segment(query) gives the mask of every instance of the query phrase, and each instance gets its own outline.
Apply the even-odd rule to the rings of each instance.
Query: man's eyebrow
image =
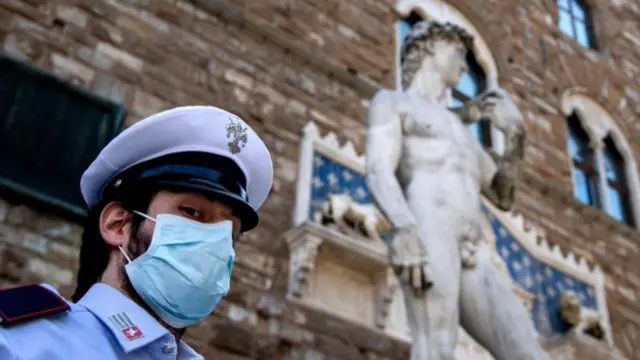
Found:
[[[182,193],[177,196],[177,200],[180,202],[196,202],[200,203],[208,201],[212,201],[212,199],[210,199],[206,196],[201,194],[189,193]]]

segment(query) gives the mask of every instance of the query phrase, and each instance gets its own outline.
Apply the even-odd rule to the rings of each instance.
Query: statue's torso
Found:
[[[479,202],[480,184],[482,175],[481,156],[487,155],[466,125],[455,114],[442,105],[422,99],[399,94],[397,109],[402,122],[403,146],[398,175],[405,188],[408,199],[418,199],[427,196],[445,205],[468,208],[471,204]]]

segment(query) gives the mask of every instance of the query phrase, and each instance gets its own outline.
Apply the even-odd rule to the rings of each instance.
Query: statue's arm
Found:
[[[497,161],[499,160],[499,156],[493,152],[488,152],[483,149],[480,149],[481,155],[481,161],[480,161],[482,177],[481,191],[483,196],[493,204],[505,212],[510,209],[512,205],[507,202],[508,201],[503,202],[498,189],[501,175],[499,175]]]
[[[491,150],[487,151],[481,148],[481,162],[483,176],[482,193],[486,198],[500,209],[504,211],[509,211],[515,202],[515,192],[517,184],[520,178],[523,164],[524,150],[526,135],[523,131],[513,133],[505,134],[506,145],[504,155],[500,156]]]
[[[413,227],[416,223],[414,216],[410,210],[402,189],[395,175],[400,159],[402,148],[402,125],[395,98],[396,94],[387,90],[380,90],[370,102],[367,117],[368,128],[366,144],[366,182],[375,201],[382,211],[396,228],[404,228]]]

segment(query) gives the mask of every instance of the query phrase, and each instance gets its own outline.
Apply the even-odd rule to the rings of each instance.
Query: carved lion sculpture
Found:
[[[562,320],[567,324],[571,326],[574,331],[587,334],[599,339],[604,339],[604,330],[601,324],[601,319],[599,314],[593,310],[582,306],[578,297],[573,291],[564,291],[560,298],[560,312]]]
[[[323,207],[321,217],[321,223],[326,225],[333,223],[346,230],[351,230],[366,238],[380,240],[380,233],[390,231],[392,227],[390,223],[373,204],[361,204],[354,202],[348,194],[335,194],[329,196]]]

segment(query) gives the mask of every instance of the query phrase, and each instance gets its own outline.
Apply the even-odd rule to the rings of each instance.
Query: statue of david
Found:
[[[491,260],[490,251],[481,231],[481,194],[503,211],[509,210],[514,202],[514,189],[521,171],[524,152],[525,128],[522,115],[505,90],[490,89],[454,112],[446,106],[448,89],[456,85],[467,68],[465,59],[473,44],[473,38],[467,31],[453,24],[423,21],[413,27],[401,51],[402,91],[382,89],[373,97],[368,110],[368,132],[366,144],[366,179],[375,201],[398,231],[388,244],[390,261],[402,287],[413,342],[411,360],[453,360],[459,324],[498,360],[549,359],[538,343],[535,329],[526,309],[512,289],[509,280],[498,273]],[[502,156],[486,151],[469,130],[467,125],[485,118],[505,134],[505,150]]]

